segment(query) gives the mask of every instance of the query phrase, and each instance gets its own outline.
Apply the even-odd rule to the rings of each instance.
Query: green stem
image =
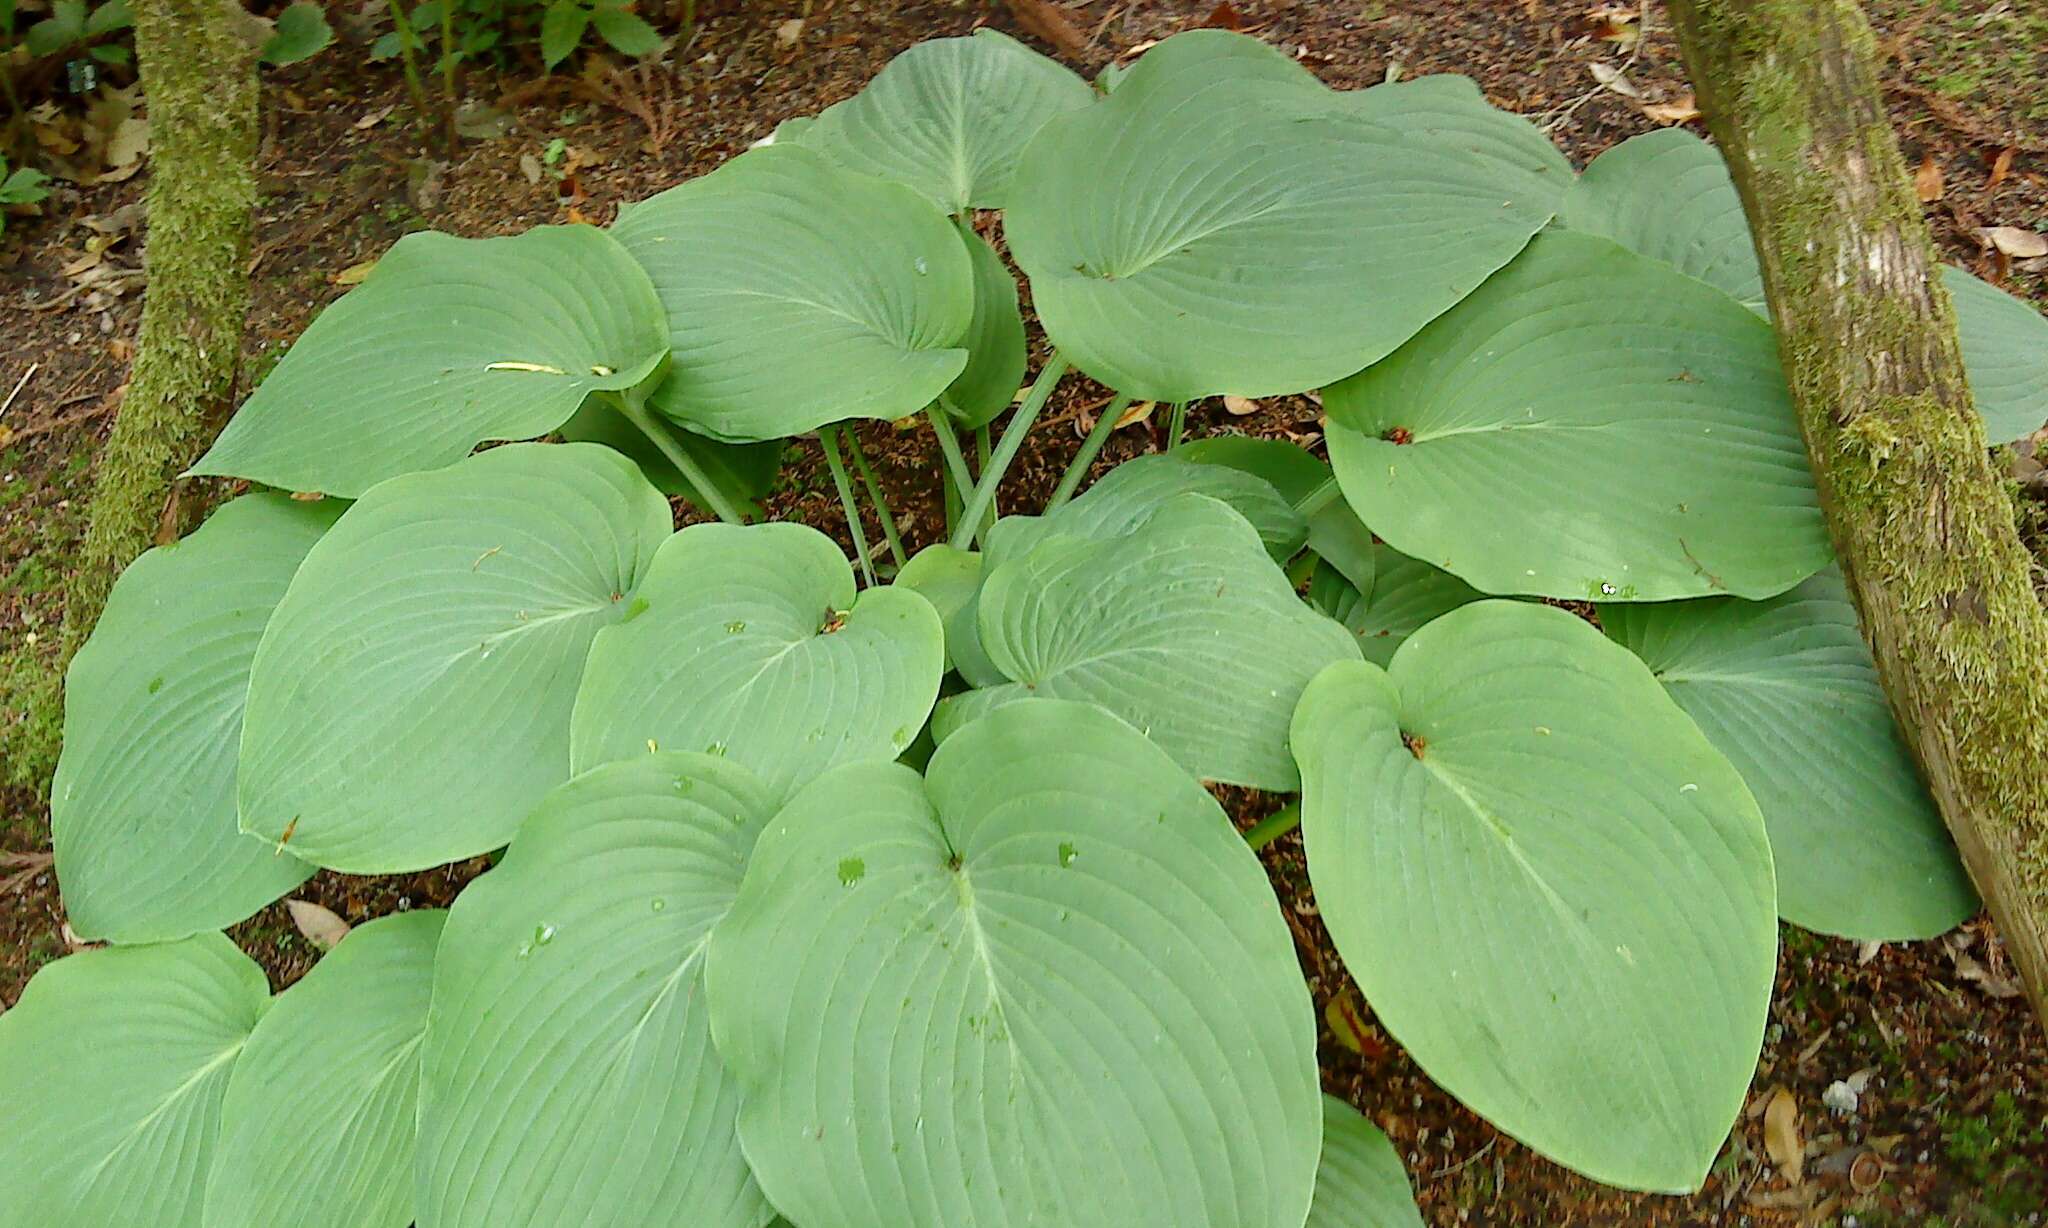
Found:
[[[459,154],[459,134],[457,130],[457,74],[453,19],[456,0],[442,0],[440,12],[443,90],[445,97],[448,147],[451,159]]]
[[[976,462],[976,472],[985,471],[991,459],[992,452],[989,426],[984,424],[976,428],[975,437],[977,457]],[[992,500],[983,523],[976,528],[977,535],[985,542],[986,534],[998,517],[999,511],[999,504],[997,500]],[[972,490],[972,483],[965,489]]]
[[[428,123],[429,109],[415,54],[415,44],[419,42],[415,29],[404,10],[403,0],[387,0],[387,6],[398,34],[402,65],[409,92],[415,106],[416,118],[423,133]]]
[[[1297,827],[1301,819],[1299,802],[1297,798],[1288,802],[1277,812],[1256,824],[1244,833],[1244,838],[1251,849],[1256,852]]]
[[[1176,450],[1182,444],[1186,422],[1187,402],[1176,402],[1171,405],[1167,451]]]
[[[997,488],[1008,468],[1013,462],[1031,428],[1068,367],[1066,360],[1055,351],[1049,357],[1024,400],[1007,425],[991,457],[984,467],[971,496],[961,525],[956,528],[950,544],[957,549],[967,549],[975,536],[974,529],[993,504]]]
[[[1081,481],[1115,429],[1117,423],[1131,402],[1132,397],[1120,395],[1104,408],[1068,466],[1044,509],[1049,512],[1061,506],[1073,496]]]
[[[898,571],[907,565],[907,558],[894,517],[882,488],[871,467],[858,438],[857,432],[849,428],[845,430],[845,441],[855,467],[858,471],[876,511],[885,539]]]
[[[945,497],[946,532],[949,539],[958,521],[962,493],[973,486],[973,480],[951,420],[949,404],[943,398],[929,406],[925,410],[944,458],[942,474]]]
[[[875,587],[876,580],[871,557],[851,484],[838,445],[837,436],[841,428],[835,425],[819,428],[818,433],[829,469],[833,478],[855,548],[861,571],[868,587]]]
[[[677,468],[699,498],[723,521],[734,524],[746,524],[746,517],[719,490],[695,460],[629,391],[603,393],[614,407],[645,436]]]

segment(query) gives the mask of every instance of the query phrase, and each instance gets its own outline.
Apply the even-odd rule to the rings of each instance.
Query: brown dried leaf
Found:
[[[2003,999],[2017,997],[2021,992],[2020,987],[2010,979],[1997,976],[1964,951],[1954,950],[1951,954],[1957,974],[1961,979],[1976,983],[1983,992],[1992,997]]]
[[[382,107],[373,109],[356,120],[352,126],[358,131],[366,130],[377,125],[387,118],[394,112],[396,104],[390,104]]]
[[[793,18],[780,22],[776,28],[774,37],[778,46],[786,49],[794,47],[801,38],[806,22],[801,18]]]
[[[1781,1086],[1772,1095],[1764,1113],[1764,1137],[1766,1149],[1776,1167],[1796,1186],[1802,1181],[1804,1158],[1797,1103],[1790,1091]]]
[[[1621,69],[1603,62],[1594,62],[1588,66],[1592,75],[1601,86],[1611,91],[1633,99],[1640,99],[1640,90],[1633,83],[1629,81]]]
[[[335,274],[331,279],[332,284],[346,286],[354,286],[364,281],[375,267],[377,260],[373,258],[347,267]]]
[[[1978,232],[1980,239],[2008,257],[2026,259],[2048,256],[2048,236],[2011,226],[1981,228]]]
[[[1943,171],[1930,152],[1924,158],[1914,176],[1915,197],[1922,203],[1930,203],[1941,200],[1945,192]]]
[[[1661,125],[1668,126],[1687,122],[1701,118],[1694,94],[1687,93],[1670,103],[1644,103],[1641,108],[1646,117]]]
[[[351,928],[342,918],[322,905],[301,899],[293,898],[286,900],[286,906],[296,928],[316,947],[324,951],[332,949],[346,937]]]
[[[1245,21],[1243,16],[1229,0],[1221,0],[1214,8],[1204,23],[1205,27],[1222,29],[1237,32],[1245,29]]]
[[[1148,400],[1133,403],[1119,416],[1112,430],[1120,430],[1134,424],[1148,421],[1156,405],[1155,401]]]
[[[1259,402],[1253,399],[1234,395],[1227,395],[1222,398],[1224,410],[1234,416],[1246,416],[1256,413],[1261,407]]]
[[[1074,25],[1070,16],[1064,8],[1047,0],[1007,0],[1008,6],[1024,32],[1051,44],[1065,55],[1079,57],[1087,51],[1087,40]]]
[[[1995,192],[2009,175],[2017,149],[2012,146],[2006,146],[1998,152],[1992,163],[1986,188],[1986,193]]]

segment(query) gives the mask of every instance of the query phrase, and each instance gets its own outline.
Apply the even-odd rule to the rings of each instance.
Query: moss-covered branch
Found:
[[[147,195],[146,300],[129,388],[98,466],[87,534],[66,606],[67,656],[90,630],[120,569],[155,541],[172,537],[182,527],[176,476],[195,459],[230,407],[248,297],[247,261],[255,184],[254,158],[257,129],[255,51],[239,8],[225,0],[133,0],[136,45],[151,127],[151,173]]]
[[[2007,490],[1992,465],[1963,374],[1950,302],[1936,280],[1931,242],[1884,108],[1871,29],[1855,0],[1672,0],[1674,23],[1702,108],[1727,157],[1752,224],[1783,358],[1830,531],[1894,710],[1920,758],[1928,783],[2042,1017],[2048,1021],[2048,616],[2036,598]]]

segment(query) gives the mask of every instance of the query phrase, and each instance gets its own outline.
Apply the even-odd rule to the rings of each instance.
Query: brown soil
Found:
[[[1981,917],[1943,941],[1867,950],[1786,927],[1770,1031],[1747,1112],[1704,1191],[1688,1199],[1620,1194],[1578,1178],[1499,1134],[1437,1089],[1370,1019],[1324,934],[1306,885],[1298,839],[1288,835],[1265,852],[1317,997],[1346,1026],[1323,1031],[1324,1082],[1382,1124],[1406,1159],[1429,1223],[1443,1225],[2035,1225],[2048,1210],[2048,1045],[2019,998],[2009,996],[1996,937]],[[573,219],[607,222],[618,205],[710,169],[786,119],[848,95],[907,44],[988,24],[1020,33],[1009,10],[989,0],[877,3],[873,0],[729,0],[703,4],[704,25],[669,71],[467,81],[468,96],[502,109],[507,134],[423,154],[399,76],[346,46],[268,77],[247,368],[255,376],[342,288],[334,278],[421,226],[480,236]],[[1689,96],[1658,5],[1648,5],[1650,33],[1631,51],[1601,35],[1588,0],[1091,0],[1069,8],[1088,46],[1075,63],[1090,73],[1141,43],[1216,19],[1288,49],[1340,87],[1446,70],[1474,76],[1496,103],[1545,123],[1576,163],[1654,124],[1637,100],[1597,86],[1590,64],[1619,65],[1647,104],[1678,105]],[[0,424],[17,435],[0,441],[0,650],[55,631],[61,575],[78,532],[90,456],[124,379],[139,310],[139,288],[119,278],[82,292],[65,270],[109,224],[119,235],[101,261],[137,265],[136,181],[60,190],[36,219],[14,217],[0,246],[0,397],[32,361],[42,364]],[[1893,110],[1911,162],[1934,161],[1945,189],[1928,213],[1946,255],[2041,301],[2043,276],[2002,267],[1973,238],[1977,227],[2048,223],[2048,105],[2039,91],[2048,21],[2011,0],[1878,0],[1870,5],[1893,54]],[[33,866],[10,883],[0,865],[0,1005],[15,1001],[32,970],[67,950],[53,876]],[[876,423],[861,428],[912,548],[938,536],[937,459],[927,433]],[[356,922],[400,908],[446,905],[481,860],[400,878],[356,879],[324,873],[301,892]],[[1105,390],[1077,378],[1064,387],[1015,468],[1006,501],[1030,509],[1051,487]],[[845,536],[845,525],[814,445],[795,444],[771,510]],[[1760,1123],[1763,1098],[1782,1085],[1798,1098],[1808,1144],[1806,1183],[1793,1189],[1768,1161]],[[1292,398],[1237,418],[1212,401],[1192,408],[1191,432],[1238,430],[1314,441],[1317,408]],[[283,986],[316,958],[275,905],[234,933]],[[46,813],[32,794],[0,792],[0,851],[31,854],[47,848]],[[1160,446],[1162,414],[1113,438],[1102,466]],[[559,137],[570,147],[571,175],[532,182],[521,164]],[[1858,1112],[1835,1116],[1820,1103],[1828,1083],[1871,1071]],[[1225,798],[1244,824],[1272,811],[1278,799],[1232,792]],[[799,16],[806,22],[793,48],[778,43],[777,26]]]

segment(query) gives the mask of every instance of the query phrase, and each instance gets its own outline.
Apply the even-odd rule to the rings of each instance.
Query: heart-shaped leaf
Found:
[[[936,751],[926,780],[899,764],[846,765],[810,784],[764,830],[734,908],[713,934],[706,981],[716,1043],[743,1089],[739,1131],[757,1176],[777,1207],[808,1228],[917,1223],[962,1228],[1035,1222],[1085,1228],[1151,1223],[1260,1228],[1303,1222],[1310,1200],[1320,1120],[1312,1007],[1296,967],[1291,939],[1260,867],[1214,801],[1155,747],[1110,715],[1082,705],[1049,702],[1012,705],[966,728]]]
[[[1944,265],[1940,271],[1942,283],[1950,292],[1967,379],[1989,443],[1995,445],[2022,439],[2048,425],[2048,319],[2033,305],[1987,283],[1958,267]]]
[[[310,552],[266,630],[253,662],[238,784],[241,827],[318,864],[359,874],[412,871],[501,846],[544,793],[570,775],[569,716],[586,655],[597,631],[628,616],[635,588],[672,524],[667,504],[626,458],[599,446],[526,444],[492,449],[444,470],[392,479],[368,492]]]
[[[1325,1095],[1323,1103],[1323,1140],[1313,1203],[1305,1228],[1424,1228],[1401,1160],[1384,1134],[1348,1103]]]
[[[1763,597],[1780,593],[1826,564],[1831,552],[1769,326],[1719,291],[1604,239],[1561,230],[1537,236],[1524,254],[1389,359],[1326,390],[1329,452],[1346,498],[1372,530],[1401,552],[1452,572],[1483,591],[1579,599],[1654,600],[1717,594]]]
[[[705,945],[734,898],[753,841],[775,800],[758,778],[736,764],[703,755],[663,752],[587,772],[554,791],[526,822],[500,865],[468,886],[452,909],[435,971],[434,1002],[424,1050],[419,1191],[421,1228],[557,1228],[633,1228],[656,1221],[714,1228],[756,1228],[773,1216],[750,1175],[734,1129],[739,1093],[711,1045],[702,974]]]
[[[1176,35],[1148,51],[1102,103],[1048,122],[1025,150],[1005,221],[1012,253],[1031,281],[1034,305],[1049,336],[1076,367],[1133,397],[1179,402],[1224,393],[1254,396],[1300,392],[1340,378],[1386,355],[1508,261],[1551,216],[1569,181],[1569,166],[1533,128],[1514,150],[1521,174],[1503,168],[1490,145],[1483,153],[1436,130],[1445,100],[1441,90],[1371,104],[1326,89],[1284,55],[1246,36],[1204,29]]]
[[[1090,86],[1069,69],[992,29],[983,28],[968,37],[928,39],[897,55],[860,93],[819,113],[807,126],[777,129],[777,143],[795,141],[852,169],[911,187],[946,213],[959,214],[970,208],[1005,208],[1021,150],[1045,122],[1061,114],[1090,107],[1095,96]]]
[[[1196,441],[1176,450],[1176,456],[1187,460],[1232,467],[1265,479],[1294,509],[1307,509],[1306,546],[1363,593],[1372,590],[1376,554],[1372,534],[1337,493],[1331,467],[1298,446],[1278,440],[1235,436],[1218,436]]]
[[[529,439],[560,427],[592,391],[630,389],[650,377],[668,350],[665,316],[648,278],[610,235],[591,226],[540,227],[512,237],[467,240],[432,232],[410,235],[395,244],[364,283],[324,311],[287,353],[190,472],[243,477],[286,489],[355,496],[389,477],[448,465],[483,441]]]
[[[66,677],[66,735],[51,793],[52,840],[68,921],[81,938],[127,942],[165,941],[237,923],[310,877],[314,868],[241,833],[236,819],[235,776],[250,665],[267,620],[308,551],[346,506],[337,500],[303,503],[265,493],[229,501],[188,539],[144,554],[116,582],[93,635],[73,659]]]
[[[389,915],[357,928],[282,996],[253,1030],[230,1078],[221,1110],[221,1134],[207,1185],[206,1228],[404,1228],[414,1220],[413,1176],[420,1042],[426,1024],[436,947],[446,914],[432,909]]]
[[[1044,516],[1016,515],[1000,519],[987,539],[990,568],[1025,554],[1038,544],[1056,535],[1101,542],[1134,531],[1170,500],[1182,494],[1197,493],[1222,502],[1251,524],[1272,557],[1283,561],[1301,548],[1309,529],[1303,516],[1266,479],[1234,467],[1194,463],[1173,454],[1139,456],[1114,468],[1079,497]]]
[[[1863,940],[1911,940],[1942,934],[1974,913],[1978,904],[1957,853],[1896,726],[1839,574],[1831,568],[1780,597],[1758,603],[1724,599],[1601,608],[1602,628],[1645,660],[1669,694],[1738,768],[1761,806],[1777,867],[1779,915],[1806,928]]]
[[[1364,662],[1330,667],[1305,692],[1291,732],[1303,775],[1302,828],[1315,895],[1336,947],[1379,1019],[1439,1085],[1528,1146],[1597,1180],[1629,1188],[1681,1192],[1699,1187],[1741,1107],[1760,1048],[1775,967],[1776,924],[1770,852],[1756,805],[1738,774],[1634,657],[1569,612],[1530,603],[1484,600],[1449,613],[1413,635],[1384,670]]]
[[[919,592],[934,606],[944,626],[948,668],[958,669],[967,677],[1001,678],[980,648],[975,622],[983,572],[983,555],[953,547],[945,543],[934,543],[913,556],[895,579],[893,584]]]
[[[221,1102],[234,1063],[270,1000],[263,971],[221,934],[212,932],[172,943],[86,951],[51,962],[34,975],[17,1004],[0,1017],[0,1181],[9,1222],[37,1228],[200,1228],[209,1167],[219,1129]]]
[[[1010,683],[950,698],[939,705],[933,730],[942,742],[974,717],[1006,703],[1034,697],[1084,700],[1099,705],[1137,727],[1197,778],[1276,790],[1293,790],[1299,781],[1286,744],[1288,720],[1305,685],[1325,664],[1358,657],[1351,633],[1303,604],[1249,522],[1229,507],[1203,494],[1177,495],[1132,532],[1096,542],[1056,535],[990,573],[980,597],[980,643]]]
[[[726,755],[760,775],[776,799],[835,764],[862,759],[892,759],[911,743],[932,708],[945,667],[943,623],[929,602],[909,589],[877,588],[856,596],[852,570],[832,540],[801,524],[780,523],[743,527],[708,523],[687,528],[662,545],[639,590],[633,616],[598,636],[575,708],[571,757],[578,771],[659,748]]]
[[[961,344],[973,319],[974,289],[969,253],[945,216],[909,189],[840,168],[808,149],[779,145],[751,150],[718,169],[624,210],[612,231],[651,278],[668,318],[673,356],[670,374],[654,391],[648,404],[689,429],[738,443],[786,437],[850,417],[899,418],[917,412],[944,392],[968,362]]]
[[[1567,226],[1614,239],[1635,252],[1666,262],[1725,291],[1759,314],[1767,313],[1761,277],[1745,212],[1719,151],[1684,129],[1667,129],[1623,141],[1594,159],[1568,195],[1560,218]],[[1951,264],[1939,270],[1953,304],[1966,375],[1989,442],[1996,444],[2022,438],[2048,423],[2048,319],[2030,305]]]
[[[1626,140],[1596,156],[1569,191],[1559,214],[1560,224],[1585,233],[1607,237],[1638,254],[1663,262],[1728,294],[1755,312],[1766,312],[1762,279],[1744,210],[1722,158],[1714,147],[1683,128],[1665,128]]]
[[[1485,597],[1457,577],[1379,544],[1374,547],[1373,583],[1369,591],[1363,592],[1333,568],[1319,565],[1311,577],[1309,602],[1357,634],[1364,658],[1384,668],[1401,644],[1418,629],[1449,611]]]
[[[967,247],[973,272],[974,302],[972,323],[960,343],[970,352],[967,365],[944,393],[943,403],[959,425],[972,428],[986,425],[1014,402],[1027,367],[1027,351],[1017,283],[1000,257],[987,242],[962,225],[962,241]]]
[[[782,442],[774,441],[746,444],[725,443],[688,431],[660,419],[654,424],[689,455],[725,499],[755,518],[762,514],[758,501],[772,489],[782,459]],[[559,428],[564,439],[605,444],[633,459],[649,482],[665,494],[681,497],[702,510],[712,506],[655,444],[616,409],[594,398]]]

